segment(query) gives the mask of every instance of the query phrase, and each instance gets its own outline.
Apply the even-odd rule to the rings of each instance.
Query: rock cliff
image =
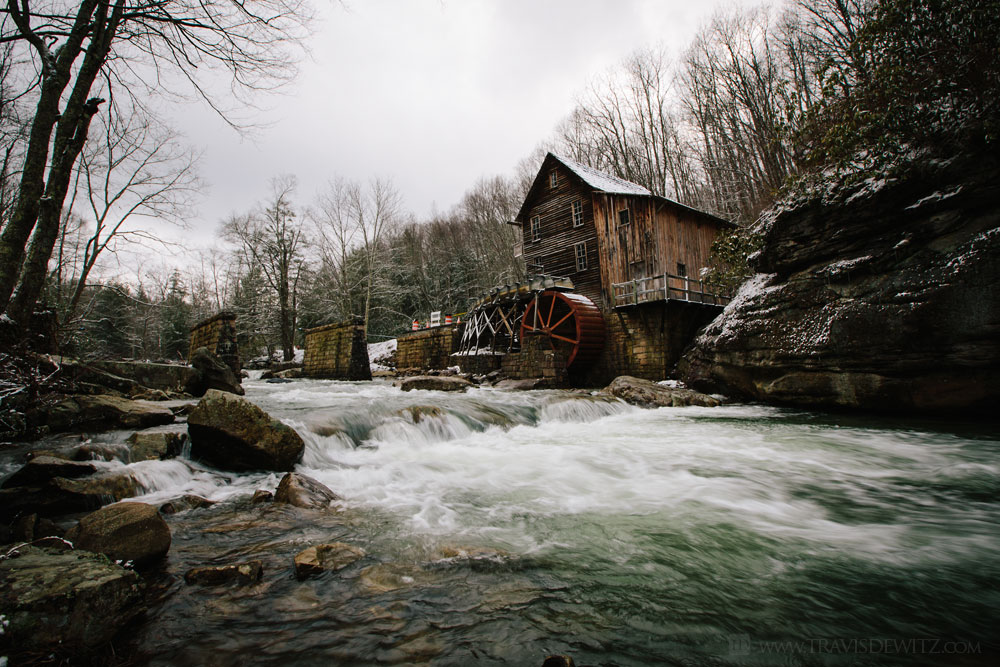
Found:
[[[925,164],[904,176],[838,185],[767,211],[758,224],[764,243],[752,261],[757,274],[743,286],[724,312],[701,333],[678,366],[680,377],[691,386],[753,400],[812,407],[843,407],[918,413],[988,412],[1000,403],[1000,163],[994,158],[967,158]]]

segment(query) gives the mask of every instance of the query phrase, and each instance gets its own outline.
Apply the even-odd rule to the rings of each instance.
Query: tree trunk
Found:
[[[94,17],[93,32],[70,97],[58,122],[53,148],[53,156],[44,197],[39,204],[35,228],[28,257],[23,268],[18,289],[8,306],[9,315],[23,327],[27,326],[45,281],[48,263],[58,236],[62,208],[73,172],[73,167],[86,141],[91,121],[103,99],[87,97],[107,57],[121,18],[124,4],[123,0],[118,0],[111,16],[107,16],[108,4],[101,2]]]
[[[53,128],[60,119],[59,102],[70,79],[72,66],[82,49],[82,43],[87,35],[90,19],[98,4],[97,0],[83,0],[77,13],[73,27],[65,43],[58,48],[54,57],[42,39],[35,35],[30,25],[30,19],[19,12],[17,2],[9,0],[8,7],[15,23],[20,31],[39,53],[42,64],[42,80],[41,90],[30,132],[17,199],[11,218],[0,236],[0,310],[6,309],[17,281],[24,257],[26,244],[38,218],[40,202],[45,184],[45,172],[49,157],[49,146]]]

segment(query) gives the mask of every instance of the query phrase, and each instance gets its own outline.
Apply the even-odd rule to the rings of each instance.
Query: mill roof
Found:
[[[690,211],[727,227],[734,227],[733,223],[667,198],[653,194],[650,190],[640,185],[600,171],[576,161],[550,152],[546,157],[515,219],[516,223],[524,223],[532,203],[544,186],[544,173],[552,167],[552,162],[558,162],[593,190],[609,194],[618,195],[650,197],[673,206]]]

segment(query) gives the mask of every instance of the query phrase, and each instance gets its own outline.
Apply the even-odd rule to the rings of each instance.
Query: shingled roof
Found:
[[[644,187],[617,177],[604,173],[575,161],[552,153],[552,156],[579,177],[588,185],[596,190],[611,194],[638,195],[651,196],[653,193]]]

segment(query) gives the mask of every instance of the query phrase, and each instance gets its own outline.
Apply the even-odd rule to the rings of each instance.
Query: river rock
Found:
[[[251,503],[254,504],[268,503],[273,501],[275,495],[271,492],[266,490],[259,489],[251,496]]]
[[[63,533],[54,522],[44,517],[40,517],[36,514],[30,514],[22,516],[14,523],[11,538],[16,541],[23,542],[32,542],[38,539],[48,537],[60,537]]]
[[[525,379],[506,379],[500,380],[495,384],[495,388],[507,391],[524,391],[553,388],[553,384],[548,378],[529,378]]]
[[[53,517],[67,514],[94,510],[109,502],[135,496],[139,490],[139,484],[127,469],[101,471],[90,476],[74,479],[57,477],[40,484],[0,489],[0,520],[10,521],[19,516],[32,513],[45,517]]]
[[[161,392],[168,395],[172,393],[181,392],[190,393],[189,389],[200,381],[199,372],[190,366],[181,364],[158,363],[139,361],[108,361],[102,360],[89,362],[87,366],[131,381],[148,391]]]
[[[50,487],[61,492],[94,498],[107,499],[103,502],[119,501],[139,494],[140,484],[127,468],[119,468],[101,471],[90,476],[74,479],[56,478],[51,481]]]
[[[541,667],[576,667],[573,658],[567,655],[550,655],[545,657]]]
[[[189,386],[189,392],[196,396],[203,396],[207,390],[217,390],[242,396],[246,393],[242,386],[240,377],[223,361],[203,346],[195,350],[191,357],[191,365],[200,375],[198,382]]]
[[[754,260],[756,275],[743,286],[721,315],[698,337],[679,365],[683,381],[696,388],[754,400],[808,407],[864,409],[947,415],[958,413],[991,414],[1000,400],[1000,232],[1000,163],[993,155],[911,167],[905,175],[877,180],[847,182],[780,204],[763,215],[758,226],[764,244]]]
[[[209,566],[194,568],[187,571],[184,578],[187,583],[210,586],[215,586],[233,583],[244,585],[255,583],[262,578],[263,564],[261,560],[252,560],[241,563],[221,566]]]
[[[73,395],[61,401],[47,410],[44,418],[46,423],[52,431],[122,428],[145,428],[174,422],[174,414],[167,408],[108,395]]]
[[[404,417],[416,424],[418,424],[425,419],[439,419],[444,416],[444,411],[440,407],[427,405],[417,405],[402,409],[397,413]]]
[[[302,457],[304,442],[292,428],[274,419],[250,401],[232,394],[210,389],[189,415],[188,426],[192,446],[191,451],[192,457],[204,460],[219,468],[234,471],[261,470],[290,471]]]
[[[169,528],[155,507],[146,503],[132,502],[120,502],[102,508],[86,516],[65,536],[76,548],[104,554],[113,560],[132,561],[138,565],[152,562],[162,557],[168,552],[171,542],[171,534]]]
[[[46,455],[33,457],[22,467],[4,481],[0,488],[10,488],[22,486],[35,486],[45,484],[55,477],[74,478],[86,476],[94,473],[96,468],[92,463],[73,461]]]
[[[130,462],[165,459],[178,456],[182,450],[188,436],[186,431],[145,431],[133,433],[128,439]]]
[[[708,395],[688,389],[668,387],[649,380],[628,376],[619,376],[612,381],[601,393],[619,398],[631,404],[646,407],[676,407],[690,406],[717,407],[721,401]]]
[[[441,376],[420,375],[398,379],[394,384],[404,391],[418,390],[455,391],[465,391],[470,387],[474,386],[471,382],[464,378],[453,376]]]
[[[340,500],[339,496],[327,487],[315,479],[299,473],[289,473],[284,476],[280,482],[274,496],[274,503],[286,503],[298,507],[312,509],[326,509],[333,501]]]
[[[363,549],[344,543],[337,542],[309,547],[295,556],[294,563],[296,574],[299,579],[304,579],[312,575],[318,575],[325,571],[336,571],[344,568],[367,555]]]
[[[188,510],[209,507],[215,504],[215,502],[199,496],[191,494],[187,494],[162,504],[159,508],[160,513],[166,515],[174,514]]]
[[[85,653],[110,641],[119,630],[143,611],[141,582],[135,572],[111,563],[101,555],[79,551],[44,547],[24,546],[0,562],[0,607],[3,611],[3,639],[13,651],[47,651],[51,649],[69,649]]]

